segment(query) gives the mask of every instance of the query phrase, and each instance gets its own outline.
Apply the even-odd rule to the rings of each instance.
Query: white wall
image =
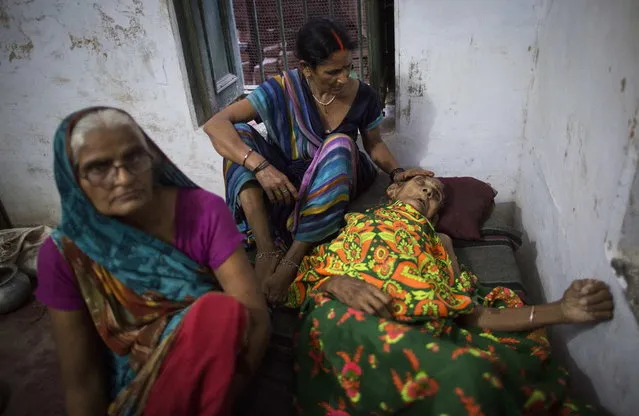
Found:
[[[623,298],[603,252],[607,229],[622,219],[610,216],[625,155],[639,111],[639,87],[637,79],[639,64],[639,3],[633,0],[600,1],[596,0],[402,0],[396,2],[398,98],[397,138],[389,143],[403,162],[424,165],[443,175],[471,175],[490,181],[504,200],[516,198],[522,210],[522,222],[534,245],[528,246],[548,299],[558,298],[573,277],[593,276],[609,281],[617,299]],[[195,181],[215,192],[222,193],[221,162],[204,134],[194,127],[179,58],[180,53],[165,1],[116,0],[108,3],[65,0],[4,0],[0,7],[0,195],[14,223],[55,222],[58,217],[58,201],[52,174],[51,138],[58,123],[69,113],[87,105],[116,105],[132,113],[155,140]],[[618,415],[631,414],[633,407],[639,407],[639,396],[631,392],[639,383],[639,330],[624,301],[618,301],[614,322],[580,333],[561,331],[576,365],[592,379],[601,401]]]
[[[59,122],[70,113],[88,105],[113,105],[129,111],[156,141],[191,178],[203,186],[218,193],[222,193],[221,161],[205,135],[194,127],[179,58],[181,53],[171,25],[167,1],[120,0],[104,2],[61,0],[5,0],[0,6],[0,126],[1,151],[0,156],[0,196],[13,223],[22,224],[58,221],[59,206],[52,171],[52,137]]]
[[[517,195],[524,226],[535,249],[527,248],[538,270],[547,299],[558,299],[573,278],[596,277],[609,283],[617,300],[614,321],[583,332],[564,328],[556,333],[560,341],[567,342],[568,351],[574,362],[573,370],[579,369],[589,377],[600,401],[617,415],[635,415],[639,406],[639,396],[636,392],[639,381],[639,331],[605,255],[605,243],[609,229],[619,227],[624,209],[613,210],[618,194],[627,194],[631,181],[619,182],[630,146],[637,146],[636,127],[639,109],[639,2],[631,0],[597,1],[570,0],[566,1],[545,1],[539,9],[538,58],[530,93],[519,189]]]
[[[533,6],[538,2],[527,0],[396,0],[397,96],[397,139],[391,143],[402,162],[430,168],[443,176],[471,175],[490,182],[499,192],[498,199],[512,201],[516,189],[525,113],[525,103],[531,75],[537,19]]]
[[[631,415],[639,405],[639,396],[630,392],[639,384],[639,329],[606,257],[607,233],[620,228],[631,183],[637,161],[628,155],[630,146],[637,146],[639,109],[639,2],[632,0],[599,1],[595,0],[402,0],[396,2],[397,91],[397,138],[390,142],[403,162],[428,167],[443,175],[470,175],[492,182],[502,200],[516,200],[521,210],[521,222],[531,241],[522,251],[527,274],[539,276],[543,298],[559,299],[572,279],[595,276],[609,283],[617,300],[614,321],[581,331],[562,327],[555,332],[558,347],[566,342],[566,358],[576,376],[575,381],[582,393],[594,393],[604,406],[619,415]],[[614,211],[613,204],[624,204]]]

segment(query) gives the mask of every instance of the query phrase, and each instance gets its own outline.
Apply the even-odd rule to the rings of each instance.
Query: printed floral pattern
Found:
[[[487,289],[478,285],[476,277],[466,271],[455,277],[449,259],[436,233],[428,221],[410,206],[395,203],[363,214],[348,214],[346,227],[336,239],[315,249],[303,262],[297,279],[289,294],[289,305],[301,306],[299,338],[296,345],[297,405],[302,414],[327,416],[412,414],[471,415],[512,414],[558,414],[583,415],[598,414],[596,410],[567,396],[568,386],[566,371],[551,361],[549,345],[544,329],[525,333],[502,333],[459,326],[454,319],[460,315],[472,313],[477,303],[487,307],[514,308],[524,306],[517,294],[506,288]],[[365,281],[381,289],[392,298],[393,320],[381,319],[350,308],[321,291],[322,282],[334,275],[345,275]]]

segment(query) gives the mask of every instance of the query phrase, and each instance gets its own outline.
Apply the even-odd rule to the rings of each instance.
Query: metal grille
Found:
[[[245,88],[250,89],[264,80],[285,70],[298,67],[298,61],[294,53],[297,32],[309,18],[327,16],[339,21],[346,27],[352,39],[357,42],[358,48],[353,53],[354,71],[361,80],[368,81],[369,76],[368,57],[368,43],[365,7],[362,0],[233,0],[233,5],[241,57]]]

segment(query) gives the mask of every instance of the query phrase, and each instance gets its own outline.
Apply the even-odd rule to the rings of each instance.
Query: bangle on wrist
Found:
[[[250,148],[245,155],[242,162],[242,167],[245,167],[246,163],[246,162],[248,158],[254,150],[251,148]]]
[[[395,177],[400,173],[405,172],[405,169],[404,169],[400,167],[400,168],[393,169],[389,174],[389,175],[391,182],[395,182]]]
[[[270,162],[267,162],[269,161],[265,159],[252,171],[254,175],[255,175],[266,168],[270,165]]]
[[[531,309],[531,311],[529,317],[529,324],[533,324],[535,313],[535,306],[533,305]]]

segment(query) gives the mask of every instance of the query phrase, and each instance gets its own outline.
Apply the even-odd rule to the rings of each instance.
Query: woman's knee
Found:
[[[329,172],[338,173],[343,176],[353,177],[355,173],[355,165],[357,164],[358,152],[357,145],[349,136],[338,134],[327,137],[315,157],[320,158],[317,167],[318,172],[322,172],[325,169],[329,169]],[[324,176],[318,173],[319,178]],[[336,169],[337,164],[340,168]]]
[[[351,154],[358,152],[357,144],[348,135],[340,134],[334,134],[327,137],[322,144],[319,151],[322,152],[340,149]]]
[[[210,292],[201,296],[192,304],[184,318],[183,326],[198,327],[199,330],[205,331],[205,328],[218,328],[213,331],[221,330],[224,328],[244,328],[247,324],[247,311],[244,305],[234,298],[224,294],[216,292]]]

